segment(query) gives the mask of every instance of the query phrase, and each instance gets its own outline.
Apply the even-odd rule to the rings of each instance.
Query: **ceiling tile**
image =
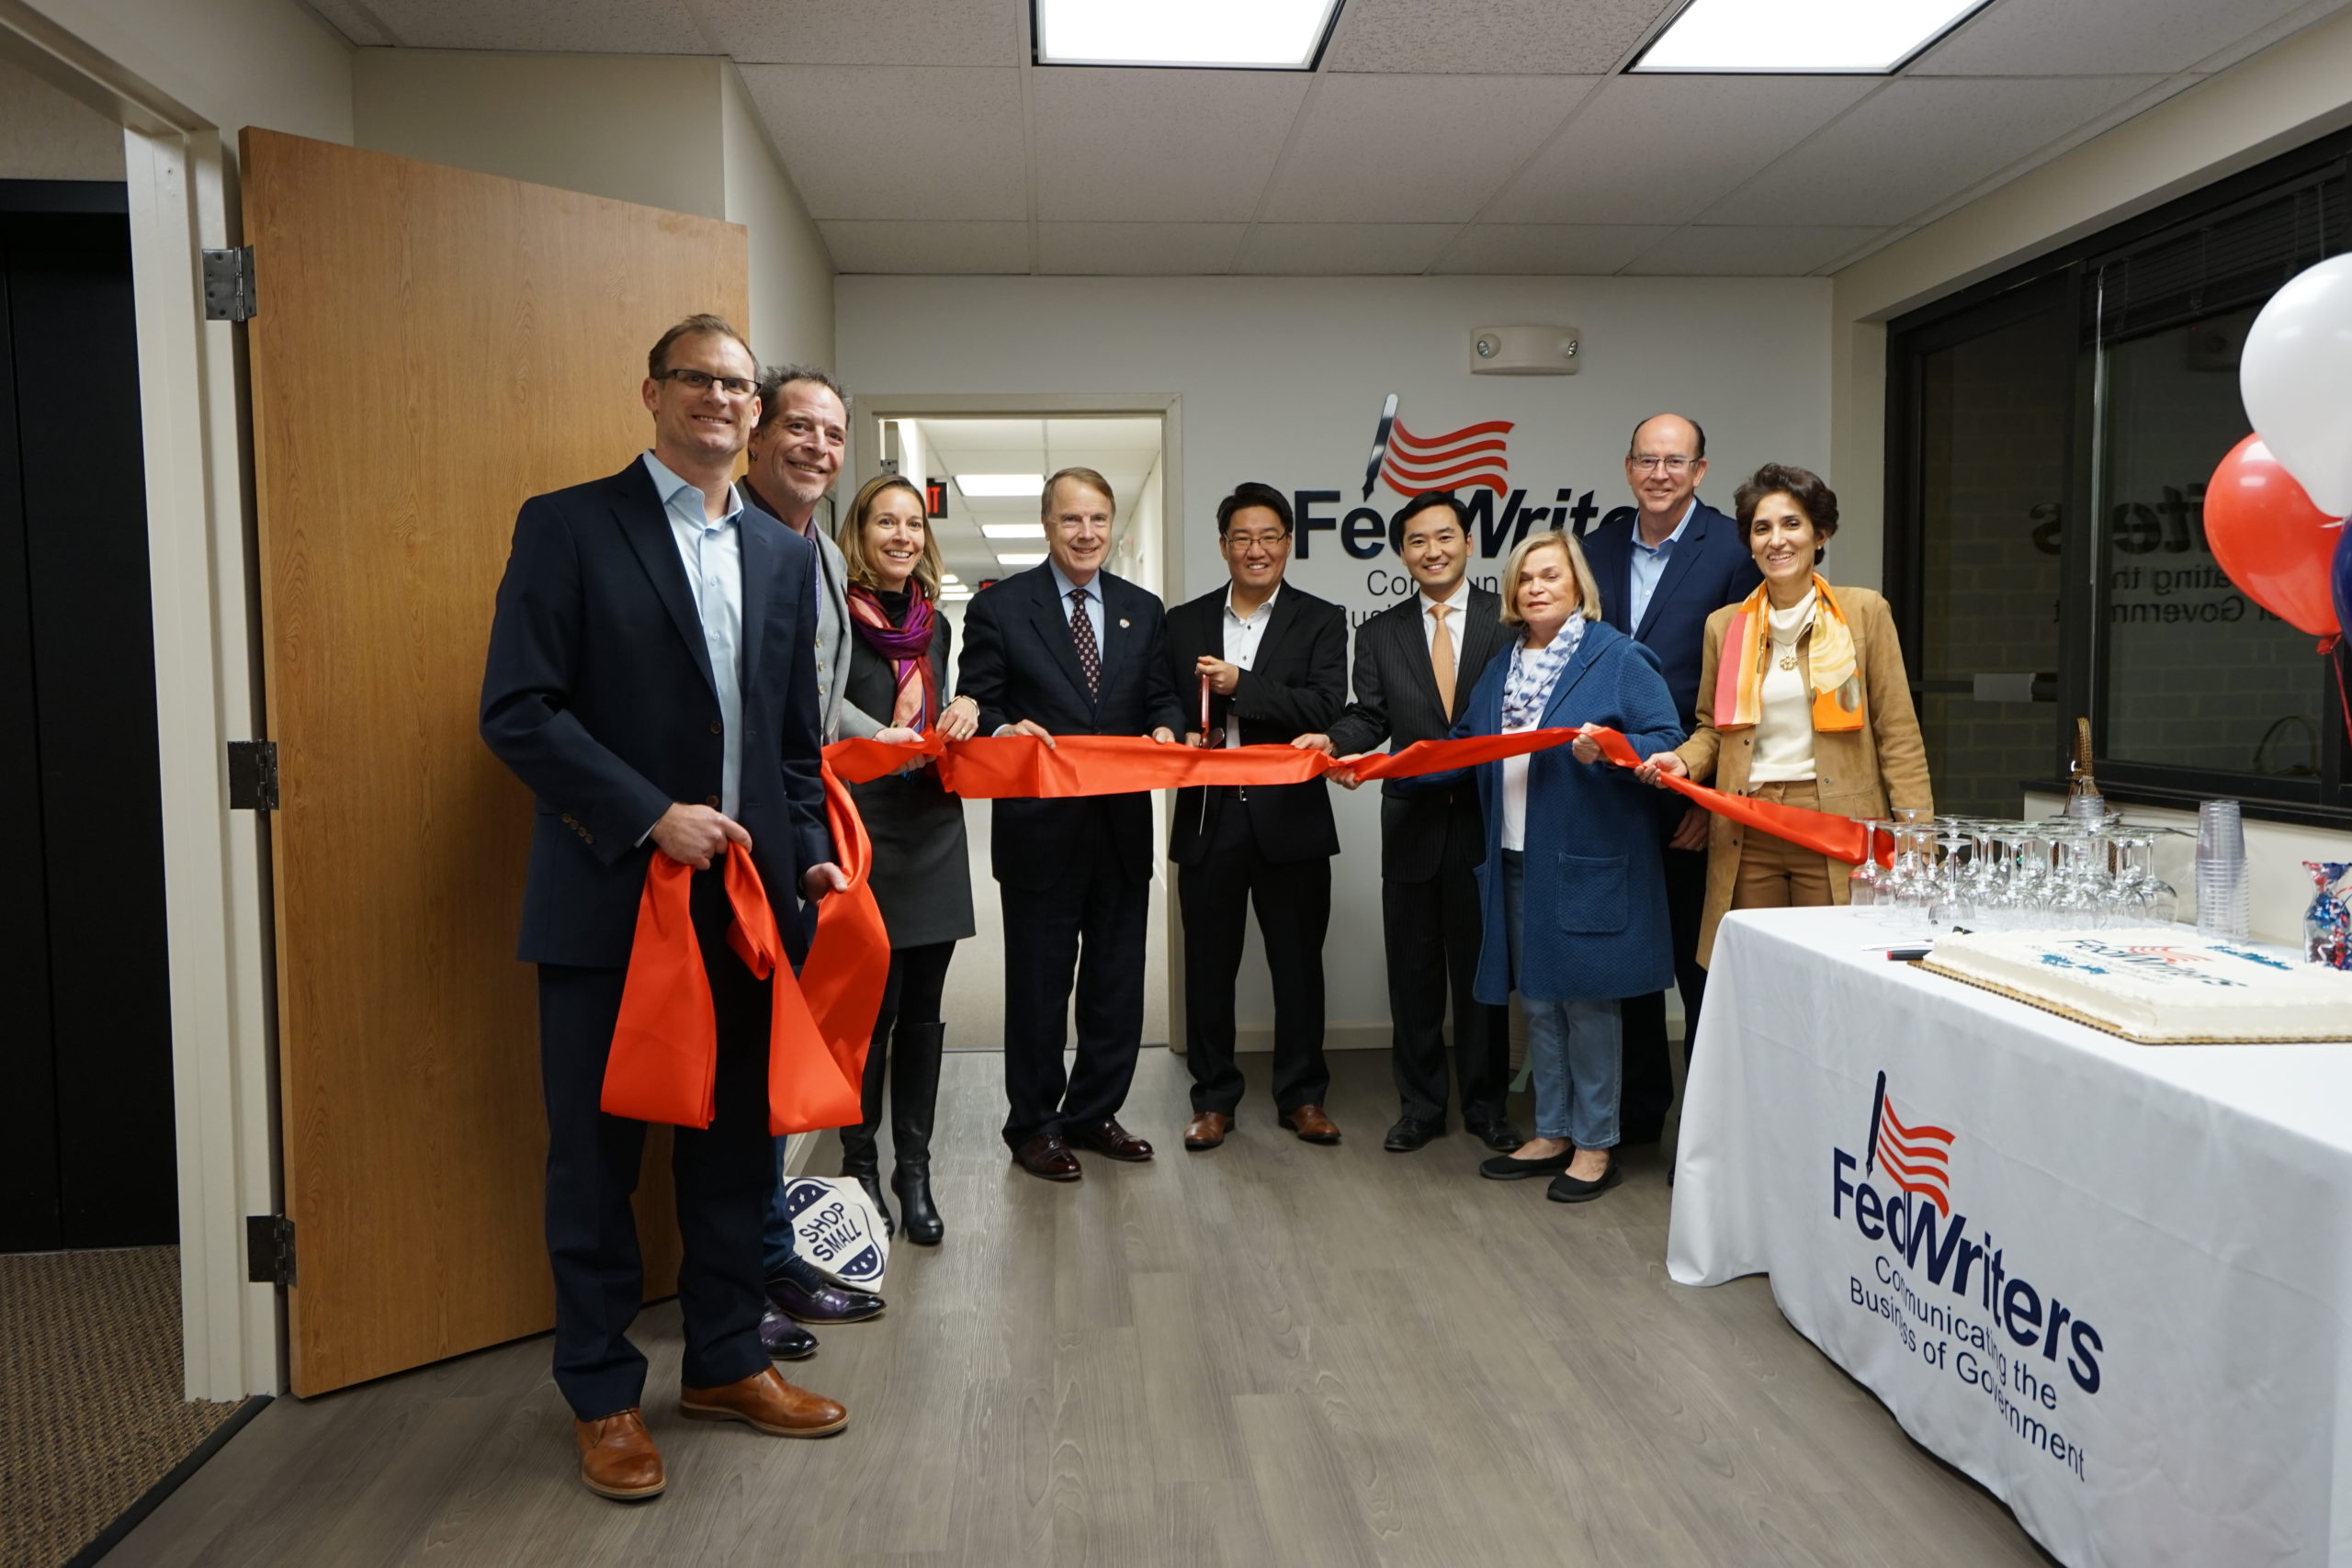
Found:
[[[698,0],[699,12],[717,44],[741,63],[764,62],[892,65],[1016,65],[1020,63],[1020,0]]]
[[[1019,72],[991,67],[831,67],[754,65],[742,68],[751,95],[812,216],[825,219],[1026,219],[1028,209]]]
[[[522,51],[711,54],[717,47],[702,34],[682,0],[503,0],[490,6],[476,0],[369,0],[367,8],[399,43],[409,47]]]
[[[1238,223],[1067,222],[1038,225],[1039,272],[1043,274],[1209,275],[1227,273],[1247,225]]]
[[[1434,268],[1437,273],[1465,275],[1604,275],[1615,272],[1675,231],[1671,225],[1484,224],[1471,225]]]
[[[1897,79],[1703,214],[1709,223],[1780,222],[1796,215],[1826,224],[1891,224],[1909,218],[1985,179],[2156,85],[2158,77],[2120,77],[2022,79]]]
[[[818,224],[838,270],[845,274],[989,274],[1029,272],[1028,225],[1023,221],[899,221],[836,220]]]
[[[1565,130],[1481,215],[1491,221],[1683,224],[1880,85],[1876,78],[1623,75],[1611,79]]]
[[[390,47],[398,42],[377,18],[362,6],[351,4],[351,0],[310,0],[310,7],[347,40],[357,47]]]
[[[1311,78],[1304,73],[1181,71],[1055,68],[1032,71],[1039,217],[1072,220],[1242,220],[1251,217]]]
[[[1244,273],[1333,276],[1419,274],[1427,270],[1461,226],[1451,223],[1402,224],[1360,223],[1261,223],[1252,227],[1234,262],[1234,271]]]
[[[1615,70],[1661,15],[1682,0],[1577,0],[1572,10],[1556,0],[1452,0],[1444,5],[1424,0],[1347,0],[1323,62],[1326,71],[1345,73],[1550,73],[1602,74]]]
[[[1909,68],[1912,75],[2045,76],[2172,73],[2188,68],[2306,4],[2308,0],[2002,0],[1982,11]]]
[[[1804,276],[1872,240],[1883,231],[1877,227],[1836,227],[1806,225],[1694,226],[1684,228],[1622,269],[1634,276]]]
[[[1467,220],[1595,85],[1590,77],[1435,75],[1419,77],[1335,75],[1324,78],[1310,97],[1261,210],[1266,217],[1287,221],[1419,222]]]

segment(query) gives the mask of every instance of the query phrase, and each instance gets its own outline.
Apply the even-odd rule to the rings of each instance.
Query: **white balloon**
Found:
[[[2298,480],[2319,509],[2340,517],[2352,513],[2352,253],[2316,264],[2289,281],[2260,311],[2249,333],[2241,359],[2241,391],[2247,413],[2273,456]]]

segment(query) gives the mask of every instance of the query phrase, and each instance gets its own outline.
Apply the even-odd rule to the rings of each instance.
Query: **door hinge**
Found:
[[[227,742],[229,797],[232,810],[274,811],[279,807],[279,783],[277,750],[273,740],[249,740]]]
[[[246,1240],[248,1258],[248,1278],[251,1282],[272,1283],[288,1289],[296,1284],[296,1249],[294,1223],[283,1215],[254,1215],[246,1217]]]
[[[254,249],[249,245],[229,249],[206,249],[201,254],[206,319],[214,321],[244,321],[258,314]]]

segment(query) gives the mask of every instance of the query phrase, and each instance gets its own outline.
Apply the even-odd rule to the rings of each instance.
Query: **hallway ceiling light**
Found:
[[[1011,567],[1035,566],[1046,560],[1046,552],[996,552],[996,558],[1001,565]]]
[[[1045,537],[1045,525],[1039,523],[983,524],[980,531],[988,539],[1041,539]]]
[[[1045,476],[1041,473],[1022,474],[958,474],[955,479],[958,489],[969,499],[1036,495],[1042,491]]]
[[[1312,69],[1330,31],[1340,0],[1034,0],[1035,58],[1040,65],[1111,65],[1286,70]]]
[[[950,588],[962,586],[961,579],[957,574],[951,572],[942,573],[941,580],[943,587]]]
[[[1692,0],[1629,68],[1639,73],[1885,73],[1893,72],[1987,4],[1989,0]]]

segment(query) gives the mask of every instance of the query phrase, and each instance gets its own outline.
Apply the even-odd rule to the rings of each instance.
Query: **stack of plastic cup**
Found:
[[[2247,872],[2240,804],[2233,800],[2200,802],[2199,837],[2195,855],[2198,929],[2201,934],[2233,940],[2245,940],[2249,930]]]

